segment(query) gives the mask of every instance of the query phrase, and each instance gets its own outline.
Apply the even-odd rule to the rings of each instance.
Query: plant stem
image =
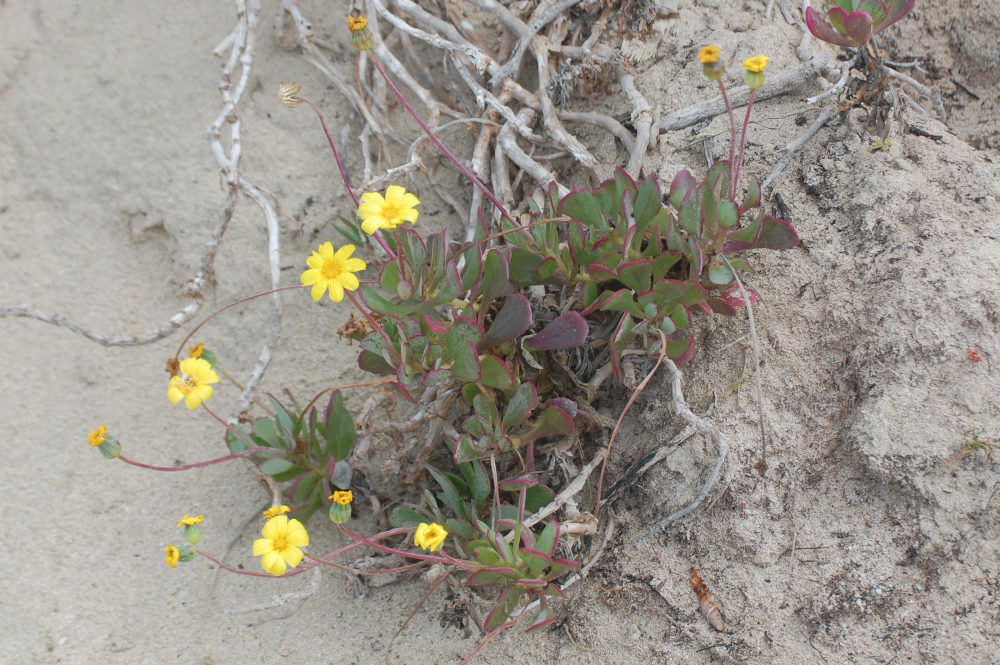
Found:
[[[717,81],[726,108],[728,113],[730,127],[731,139],[729,149],[729,182],[730,196],[735,196],[733,193],[735,189],[735,166],[734,162],[736,139],[736,127],[733,109],[727,95],[725,87],[721,78]]]
[[[392,342],[388,337],[383,328],[357,300],[348,290],[343,291],[347,297],[362,314],[371,327],[378,332],[387,346],[387,349],[391,351],[396,355],[396,350]]]
[[[372,53],[368,52],[369,59],[378,71],[394,94],[426,134],[464,176],[486,196],[497,208],[503,217],[514,223],[515,221],[511,215],[493,193],[452,153],[426,124],[405,98],[386,73],[378,59]]]
[[[342,533],[352,539],[386,553],[395,554],[404,558],[415,559],[423,561],[430,561],[455,565],[465,570],[469,569],[469,565],[464,562],[455,559],[443,553],[439,556],[415,553],[397,549],[383,545],[362,536],[353,533],[344,528],[342,525],[338,525]],[[409,532],[413,529],[407,529]]]
[[[301,101],[307,104],[311,107],[318,117],[329,144],[346,189],[354,204],[356,210],[359,206],[359,202],[352,190],[347,174],[326,124],[323,116],[317,107],[309,100],[299,97],[293,97],[292,100]]]
[[[128,464],[138,467],[152,470],[169,472],[190,470],[196,468],[201,468],[258,453],[267,451],[272,449],[257,447],[254,448],[207,461],[172,467],[167,467],[148,464],[132,460],[122,455],[117,458]]]
[[[748,125],[754,101],[756,89],[751,89],[749,95],[747,109],[741,133],[739,155],[737,162],[735,173],[732,180],[732,184],[730,196],[735,202],[736,198],[736,187],[744,158],[745,144]]]
[[[306,288],[310,288],[303,285],[291,285],[269,290],[240,299],[221,308],[207,317],[201,322],[183,339],[175,353],[174,359],[177,359],[187,343],[201,327],[202,327],[210,320],[219,314],[228,309],[248,301],[264,296],[284,291]]]

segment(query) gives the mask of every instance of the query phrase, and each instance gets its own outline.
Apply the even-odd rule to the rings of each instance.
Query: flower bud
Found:
[[[345,491],[337,491],[328,497],[332,502],[329,513],[330,520],[334,523],[339,525],[347,522],[352,517],[352,510],[351,503],[353,500],[353,493],[349,490]]]
[[[745,69],[744,78],[746,85],[752,89],[760,88],[763,84],[765,76],[764,70],[769,60],[767,56],[759,55],[745,60],[743,64]]]
[[[707,78],[714,81],[720,80],[725,73],[725,62],[720,56],[720,51],[719,47],[712,45],[707,45],[699,53],[698,58],[703,66],[703,75]]]
[[[89,444],[93,447],[97,447],[98,449],[106,459],[113,459],[119,457],[122,449],[120,443],[112,436],[107,434],[107,430],[106,426],[102,424],[99,428],[92,430],[88,437]]]
[[[180,545],[178,549],[179,551],[179,562],[190,562],[194,557],[196,553],[194,546],[186,542]]]

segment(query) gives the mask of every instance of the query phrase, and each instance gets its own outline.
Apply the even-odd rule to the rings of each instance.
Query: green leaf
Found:
[[[452,375],[457,379],[468,382],[475,382],[480,380],[481,374],[481,366],[478,352],[475,346],[471,341],[466,340],[458,343],[457,348],[449,347],[449,351],[455,356],[451,368]]]
[[[480,382],[486,385],[500,390],[506,392],[514,388],[514,378],[510,369],[504,361],[492,355],[486,355],[480,359],[481,367],[481,375]]]
[[[278,434],[275,424],[270,418],[259,418],[254,421],[253,426],[253,434],[267,442],[270,447],[281,447],[281,438]]]
[[[605,220],[600,206],[595,196],[588,191],[580,190],[569,194],[560,201],[559,208],[559,214],[578,220],[587,226],[601,233],[606,234],[609,228]]]
[[[229,431],[227,435],[227,443],[232,453],[241,452],[249,449],[250,447],[243,438],[239,436],[238,432],[247,438],[250,438],[242,428],[234,425],[232,429],[236,431]]]
[[[738,208],[734,202],[728,199],[724,199],[718,203],[717,212],[719,220],[723,227],[729,228],[734,226],[738,223],[739,215]]]
[[[494,608],[487,617],[484,629],[487,633],[495,630],[506,623],[510,614],[517,606],[524,591],[513,586],[502,593]]]
[[[733,274],[729,267],[724,264],[717,264],[709,267],[708,274],[709,279],[713,284],[721,286],[729,284],[733,279]]]
[[[303,503],[313,491],[319,479],[317,475],[310,473],[298,485],[292,495],[293,501],[297,503]]]
[[[555,496],[555,492],[549,488],[543,485],[534,485],[526,489],[525,506],[525,511],[529,513],[534,513],[551,503]]]
[[[692,236],[697,237],[701,235],[701,207],[698,202],[697,189],[688,195],[679,211],[678,220],[678,226]]]
[[[468,507],[465,502],[461,497],[451,478],[446,476],[432,467],[428,466],[427,469],[442,488],[442,492],[438,494],[438,498],[458,516],[470,521],[473,517],[469,514]]]
[[[481,307],[489,307],[493,300],[502,295],[507,288],[509,277],[509,267],[507,259],[499,250],[494,249],[487,252],[484,259]]]
[[[260,465],[259,468],[260,472],[272,476],[291,470],[296,466],[293,463],[285,459],[276,458],[267,460]]]
[[[505,410],[502,422],[505,431],[509,431],[514,427],[526,421],[534,409],[537,408],[538,400],[537,391],[534,384],[529,382],[520,385],[508,402],[507,406]]]
[[[525,286],[543,283],[538,276],[537,270],[544,257],[536,253],[521,248],[515,247],[511,252],[511,258],[509,264],[509,280],[515,284]]]
[[[556,543],[559,533],[558,521],[552,520],[547,523],[542,533],[537,537],[534,549],[543,552],[551,557],[554,552]]]
[[[654,176],[647,180],[637,185],[637,192],[633,209],[633,214],[635,221],[640,233],[662,208],[661,197],[658,184]]]
[[[421,523],[427,522],[428,517],[417,511],[408,507],[397,507],[390,516],[390,522],[392,526],[397,528],[404,527],[413,527],[417,526]]]
[[[327,409],[325,432],[326,445],[325,450],[327,456],[331,456],[339,460],[346,460],[356,440],[356,432],[354,420],[349,411],[344,407],[342,394],[338,391],[333,391]]]
[[[636,292],[642,292],[650,289],[653,266],[653,262],[648,259],[644,259],[619,265],[618,270],[618,277],[621,282]]]

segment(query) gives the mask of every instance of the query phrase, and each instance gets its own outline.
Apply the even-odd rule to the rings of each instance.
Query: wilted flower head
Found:
[[[279,86],[277,97],[278,101],[289,109],[293,109],[303,101],[295,96],[301,91],[301,86],[296,85],[294,82],[288,83],[282,82]]]
[[[352,45],[359,51],[367,51],[371,49],[374,43],[374,38],[371,32],[368,28],[368,20],[362,16],[348,16],[347,20],[348,28],[351,33]]]
[[[286,514],[290,512],[289,506],[285,505],[279,506],[273,506],[262,513],[266,519],[270,519],[279,515]]]

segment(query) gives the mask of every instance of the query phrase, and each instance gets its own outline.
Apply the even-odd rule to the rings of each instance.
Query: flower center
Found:
[[[189,394],[198,384],[197,378],[191,375],[184,374],[181,381],[176,386],[179,391],[184,395]]]
[[[400,211],[398,206],[393,204],[385,204],[382,209],[382,215],[385,219],[390,221],[394,221],[398,219],[400,215]]]
[[[328,280],[333,280],[339,277],[342,273],[343,269],[340,261],[332,260],[324,262],[321,270],[323,277]]]
[[[285,535],[279,535],[272,540],[272,546],[274,550],[280,552],[284,551],[288,547]]]

